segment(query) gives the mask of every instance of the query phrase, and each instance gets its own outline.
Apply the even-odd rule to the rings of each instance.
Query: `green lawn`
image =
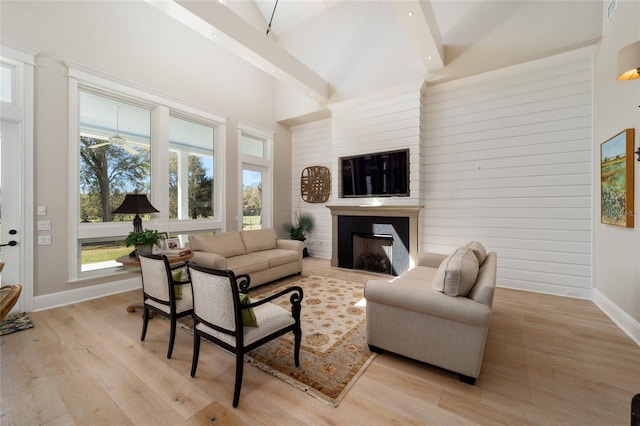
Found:
[[[113,260],[119,257],[127,254],[132,251],[132,247],[120,246],[115,246],[111,245],[107,246],[100,246],[85,246],[82,251],[81,260],[83,265],[96,263]]]

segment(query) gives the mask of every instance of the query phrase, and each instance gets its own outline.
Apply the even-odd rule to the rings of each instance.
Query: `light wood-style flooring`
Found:
[[[234,357],[215,346],[203,344],[197,377],[191,378],[192,337],[185,329],[178,329],[173,358],[165,359],[169,332],[168,321],[151,320],[145,342],[140,342],[141,313],[127,313],[126,306],[140,298],[139,290],[30,314],[35,328],[0,337],[1,378],[0,425],[260,425],[343,425],[390,425],[394,424],[461,425],[628,425],[630,421],[630,402],[633,395],[640,392],[640,348],[611,322],[592,302],[498,288],[496,293],[483,370],[474,387],[459,382],[457,375],[389,353],[379,355],[337,408],[332,408],[259,369],[246,365],[240,403],[236,410],[231,404],[234,381]],[[305,259],[305,268],[330,268],[327,260]]]

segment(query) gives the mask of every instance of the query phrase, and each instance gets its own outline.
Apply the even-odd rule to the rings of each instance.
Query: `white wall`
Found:
[[[460,244],[475,239],[498,253],[498,285],[541,292],[590,298],[591,277],[592,140],[592,48],[588,48],[427,88],[423,118],[425,131],[422,151],[422,200],[426,206],[421,219],[422,249],[447,253]]]
[[[68,270],[68,212],[69,206],[67,165],[69,154],[67,69],[62,61],[71,61],[209,112],[227,117],[226,148],[226,224],[229,229],[237,229],[239,184],[238,179],[237,122],[277,131],[274,153],[274,183],[289,187],[291,145],[289,131],[278,126],[275,119],[275,82],[273,78],[192,31],[145,2],[49,2],[1,1],[0,6],[0,31],[1,36],[37,49],[35,76],[35,186],[34,205],[47,206],[53,244],[35,248],[34,295],[40,296],[64,292],[113,281],[114,276],[70,283]],[[290,206],[290,189],[275,192],[274,206]],[[279,207],[274,212],[274,222],[279,226],[288,217]]]
[[[595,58],[595,109],[593,166],[594,182],[594,246],[595,250],[594,299],[614,320],[640,343],[640,224],[638,220],[638,210],[640,183],[640,164],[635,160],[635,228],[624,228],[600,223],[599,151],[601,143],[626,128],[635,128],[636,135],[635,148],[640,144],[640,79],[629,81],[616,81],[617,55],[618,50],[630,43],[640,39],[640,1],[618,1],[618,8],[610,20],[606,20],[606,11],[603,20],[603,36]],[[608,4],[605,0],[603,8]]]

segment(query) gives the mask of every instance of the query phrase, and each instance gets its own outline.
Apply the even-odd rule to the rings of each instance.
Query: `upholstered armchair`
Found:
[[[145,340],[150,310],[168,318],[170,322],[170,334],[167,358],[171,358],[176,333],[177,319],[192,315],[193,307],[191,287],[188,280],[175,280],[168,260],[166,256],[138,253],[141,270],[144,299],[143,323],[141,341]]]
[[[245,274],[236,276],[232,271],[212,269],[189,262],[188,266],[192,284],[194,307],[194,344],[191,377],[195,376],[198,363],[201,336],[236,355],[236,368],[233,406],[237,407],[239,400],[242,382],[244,362],[244,354],[271,340],[289,332],[294,333],[294,364],[299,367],[299,358],[301,339],[300,315],[303,292],[299,286],[292,286],[255,302],[249,302],[248,291],[250,284],[250,276]],[[290,294],[291,307],[289,310],[269,302]]]

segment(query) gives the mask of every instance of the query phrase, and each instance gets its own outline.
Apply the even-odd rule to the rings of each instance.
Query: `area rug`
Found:
[[[365,330],[365,308],[363,294],[366,278],[353,274],[320,270],[308,270],[301,275],[278,280],[273,283],[250,290],[251,299],[255,300],[278,291],[287,286],[296,285],[302,287],[304,294],[301,313],[302,333],[302,341],[300,353],[300,367],[295,367],[293,356],[293,334],[289,333],[263,345],[245,356],[245,361],[275,376],[330,406],[336,407],[374,359],[376,354],[367,348]],[[283,297],[278,304],[290,309],[289,297]]]
[[[35,327],[31,321],[27,313],[23,313],[9,314],[5,319],[0,325],[0,335],[4,335],[27,329]]]

